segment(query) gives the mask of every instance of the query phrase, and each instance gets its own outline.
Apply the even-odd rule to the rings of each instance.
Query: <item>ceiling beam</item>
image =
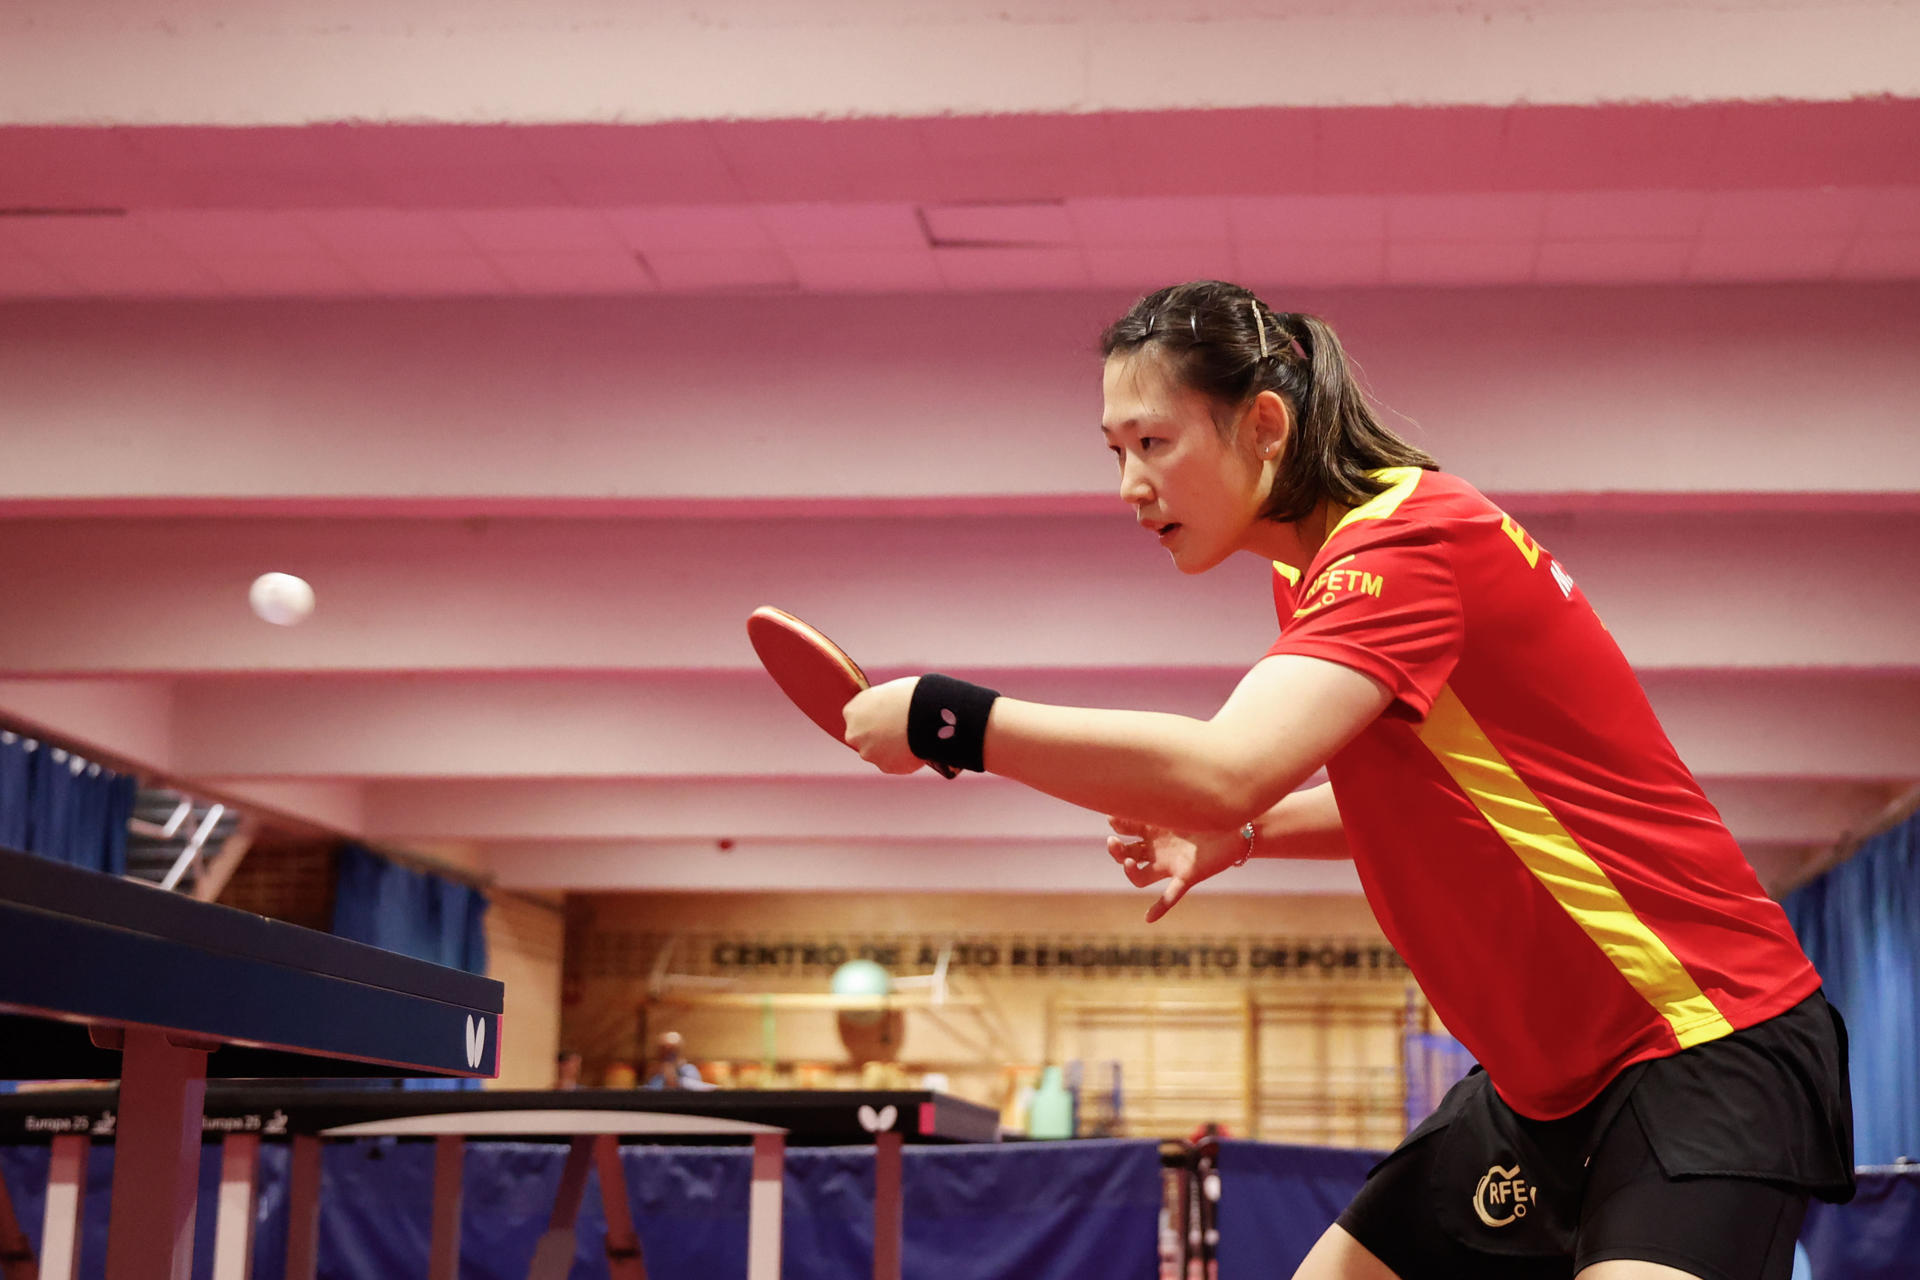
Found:
[[[1128,894],[1144,903],[1153,895],[1128,887],[1096,838],[1009,841],[815,842],[740,840],[723,849],[712,841],[680,840],[489,844],[484,851],[485,865],[499,886],[535,890],[600,891],[871,892],[881,887],[899,891],[953,893],[982,891],[983,886],[1017,887],[1021,891],[1084,891]],[[1359,894],[1362,890],[1350,860],[1290,860],[1262,858],[1212,881],[1202,894]],[[1817,846],[1748,843],[1743,847],[1765,885],[1792,887],[1821,852]]]
[[[795,891],[871,891],[880,887],[908,892],[965,892],[991,886],[1020,891],[1129,891],[1125,880],[1096,837],[1066,840],[1029,839],[836,842],[741,840],[722,850],[713,841],[657,840],[555,844],[489,844],[484,863],[502,887],[580,891],[648,890]],[[1224,880],[1215,888],[1252,893],[1361,893],[1351,861],[1260,859],[1236,870],[1230,886]]]
[[[244,677],[179,681],[173,731],[179,769],[189,775],[263,779],[652,778],[783,776],[865,777],[871,770],[793,711],[763,673],[752,670],[696,675],[666,672],[514,679],[484,676],[422,678]],[[1920,673],[1795,670],[1758,672],[1654,671],[1640,673],[1663,725],[1690,767],[1713,776],[1884,780],[1920,777]],[[1210,718],[1243,674],[1239,667],[1043,671],[975,668],[970,674],[1015,697],[1066,705],[1117,706]]]
[[[1111,462],[1100,444],[1097,335],[1131,300],[1114,293],[846,297],[603,299],[0,305],[0,437],[10,460],[0,477],[0,511],[48,513],[68,501],[368,503],[459,501],[485,494],[504,511],[557,502],[830,502],[1084,499],[1119,510]],[[1578,495],[1879,494],[1920,490],[1920,455],[1910,425],[1920,417],[1920,303],[1904,284],[1727,288],[1395,290],[1287,294],[1284,305],[1325,312],[1409,437],[1487,492]],[[1849,447],[1829,447],[1842,424]]]
[[[374,782],[364,786],[365,834],[382,841],[574,842],[637,839],[860,841],[1098,839],[1106,832],[1101,817],[991,776],[948,782],[929,773],[904,779],[777,778],[588,781],[534,780]],[[1762,780],[1704,778],[1701,784],[1738,840],[1760,844],[1815,844],[1834,840],[1886,806],[1891,790],[1883,784],[1775,779]]]
[[[209,673],[750,671],[756,668],[742,625],[753,607],[774,602],[822,627],[874,673],[960,668],[1243,667],[1263,653],[1275,635],[1269,567],[1245,555],[1201,578],[1182,578],[1123,511],[1109,516],[1004,519],[553,522],[218,521],[78,522],[0,521],[0,595],[12,608],[0,677]],[[1684,507],[1669,515],[1529,518],[1527,529],[1569,569],[1637,667],[1911,667],[1920,621],[1920,596],[1889,586],[1920,534],[1920,514],[1840,515],[1801,520],[1689,513]],[[316,614],[298,628],[269,627],[246,610],[246,584],[267,569],[302,574],[319,593]]]

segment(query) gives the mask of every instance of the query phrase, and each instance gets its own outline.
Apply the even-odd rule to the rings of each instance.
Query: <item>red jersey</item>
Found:
[[[1821,985],[1788,924],[1665,735],[1627,661],[1570,576],[1510,518],[1465,482],[1443,473],[1396,467],[1377,474],[1392,487],[1342,518],[1303,575],[1276,563],[1281,635],[1269,653],[1309,655],[1365,672],[1392,690],[1393,703],[1326,766],[1354,859],[1371,908],[1450,1031],[1478,1058],[1499,1093],[1518,1113],[1546,1120],[1581,1108],[1627,1065],[1712,1040],[1785,1011]]]

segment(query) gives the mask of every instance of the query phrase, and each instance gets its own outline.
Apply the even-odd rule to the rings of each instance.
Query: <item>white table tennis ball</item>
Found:
[[[314,609],[315,597],[312,587],[300,577],[284,573],[268,572],[255,579],[249,590],[249,602],[254,612],[264,620],[277,625],[290,626],[304,620]]]

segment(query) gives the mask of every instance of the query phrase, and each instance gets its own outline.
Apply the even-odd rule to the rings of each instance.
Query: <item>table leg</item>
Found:
[[[875,1187],[873,1280],[900,1280],[902,1227],[902,1137],[897,1131],[875,1134]]]
[[[564,1280],[572,1264],[576,1241],[575,1230],[579,1208],[584,1196],[585,1183],[593,1164],[594,1136],[581,1135],[573,1137],[546,1231],[537,1244],[526,1280]]]
[[[131,1027],[125,1031],[105,1276],[110,1280],[188,1280],[191,1270],[207,1049],[177,1046],[160,1030]]]
[[[464,1137],[457,1135],[443,1135],[436,1138],[433,1215],[428,1280],[459,1280],[461,1217],[464,1165]]]
[[[317,1269],[317,1249],[322,1160],[322,1144],[318,1136],[297,1135],[292,1138],[290,1158],[288,1243],[285,1280],[315,1280]]]
[[[53,1138],[48,1174],[38,1275],[45,1280],[73,1280],[78,1274],[90,1140],[85,1134],[66,1134]]]
[[[37,1280],[38,1268],[32,1248],[20,1225],[6,1187],[4,1179],[0,1177],[0,1280]]]
[[[754,1141],[749,1220],[748,1280],[779,1280],[781,1265],[781,1237],[785,1134],[756,1134]]]
[[[618,1139],[610,1134],[595,1139],[594,1157],[607,1229],[605,1245],[609,1263],[609,1280],[647,1280],[643,1251],[633,1222],[628,1190],[620,1157]]]
[[[259,1162],[260,1139],[257,1134],[235,1133],[223,1138],[221,1179],[217,1206],[212,1280],[249,1280],[251,1271]]]

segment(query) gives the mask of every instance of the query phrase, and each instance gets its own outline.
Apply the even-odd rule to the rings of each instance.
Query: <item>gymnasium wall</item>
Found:
[[[500,1078],[488,1086],[507,1089],[550,1088],[560,1041],[560,981],[564,919],[558,904],[519,894],[492,894],[486,929],[489,958],[488,975],[505,983],[502,1023]]]
[[[1013,1113],[1014,1093],[1046,1063],[1081,1059],[1104,1085],[1103,1062],[1122,1064],[1121,1134],[1182,1137],[1211,1120],[1242,1136],[1362,1146],[1390,1143],[1402,1133],[1401,1035],[1410,1017],[1423,1030],[1432,1020],[1359,896],[1255,897],[1200,889],[1157,926],[1143,923],[1148,897],[1008,891],[939,895],[823,894],[570,894],[562,1039],[585,1056],[585,1079],[596,1084],[616,1061],[643,1068],[655,1036],[675,1029],[709,1076],[764,1087],[851,1086],[863,1080],[855,1051],[895,1064],[864,1068],[867,1083],[911,1083],[933,1070],[947,1076],[953,1092]],[[930,1010],[925,987],[899,984],[897,1024],[858,1014],[844,1038],[832,1008],[759,1004],[759,993],[823,994],[839,961],[879,954],[896,981],[930,973],[949,942],[949,1005]]]

